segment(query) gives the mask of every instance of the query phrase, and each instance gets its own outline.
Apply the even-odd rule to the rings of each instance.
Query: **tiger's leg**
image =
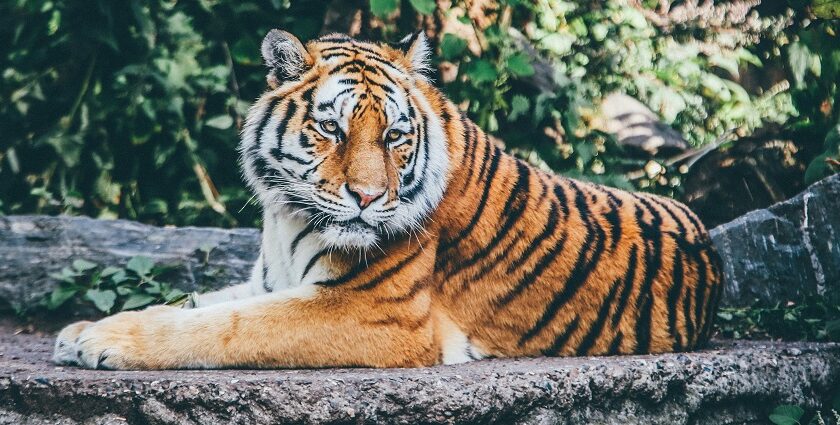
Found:
[[[238,366],[273,367],[370,366],[374,367],[431,365],[438,362],[440,351],[434,337],[428,302],[422,302],[401,313],[378,306],[373,297],[363,297],[344,289],[308,286],[277,292],[258,297],[188,310],[159,306],[140,311],[121,313],[94,323],[72,324],[58,335],[54,360],[59,363],[71,363],[90,368],[123,369],[217,368]]]
[[[216,291],[198,294],[193,292],[182,307],[187,308],[197,308],[225,302],[244,299],[268,293],[264,280],[266,277],[264,266],[264,256],[261,252],[256,261],[249,279],[247,283],[227,287]]]
[[[204,307],[215,304],[248,298],[258,295],[253,292],[251,283],[245,283],[224,288],[216,291],[198,294],[193,294],[187,301],[183,308],[195,308]]]

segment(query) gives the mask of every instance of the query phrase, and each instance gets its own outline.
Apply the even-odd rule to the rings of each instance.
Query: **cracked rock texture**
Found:
[[[804,295],[827,295],[840,293],[840,173],[814,184],[792,199],[774,205],[766,209],[753,211],[728,223],[717,227],[711,231],[712,238],[723,259],[726,282],[723,299],[723,304],[739,306],[752,304],[756,300],[767,305],[772,305],[780,301],[800,299]]]
[[[80,257],[105,265],[123,265],[134,255],[146,255],[161,263],[178,265],[177,286],[186,291],[217,288],[246,281],[259,248],[259,233],[257,229],[161,228],[123,220],[98,220],[82,217],[10,216],[0,218],[0,304],[15,307],[33,304],[58,283],[50,275]],[[774,304],[780,300],[797,299],[804,294],[840,293],[840,175],[835,175],[813,185],[797,197],[762,210],[756,210],[710,231],[723,260],[726,282],[723,305],[750,306],[756,299],[766,304]]]
[[[155,227],[124,220],[98,220],[85,217],[9,216],[0,218],[0,306],[6,304],[14,308],[33,304],[56,286],[59,282],[50,276],[78,259],[85,259],[104,265],[124,265],[134,256],[143,255],[151,258],[160,264],[178,265],[174,279],[180,289],[189,291],[222,287],[246,281],[257,256],[260,242],[258,229],[235,229]]]
[[[645,356],[487,360],[461,365],[414,369],[262,370],[119,372],[56,367],[48,363],[53,339],[35,335],[15,334],[0,327],[0,424],[34,424],[185,423],[208,424],[347,423],[653,424],[721,424],[766,423],[767,413],[780,403],[790,403],[812,408],[823,404],[840,383],[840,344],[821,343],[716,342],[711,349],[693,353]]]

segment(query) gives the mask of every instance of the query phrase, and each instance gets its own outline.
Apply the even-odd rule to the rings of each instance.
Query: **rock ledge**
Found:
[[[53,339],[34,335],[12,335],[10,327],[0,331],[0,424],[151,423],[239,424],[282,423],[442,423],[629,424],[764,423],[767,413],[780,402],[816,407],[840,384],[840,344],[747,342],[716,342],[711,349],[695,353],[601,358],[551,358],[481,361],[464,365],[414,369],[349,369],[260,371],[247,370],[126,372],[92,371],[47,364]]]

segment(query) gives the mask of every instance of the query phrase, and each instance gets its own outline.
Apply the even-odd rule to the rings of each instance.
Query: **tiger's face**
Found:
[[[420,230],[424,220],[438,204],[445,190],[448,166],[447,144],[442,120],[429,98],[434,93],[424,76],[428,46],[421,33],[405,39],[400,47],[360,42],[342,35],[329,35],[304,45],[285,31],[272,30],[263,42],[262,54],[270,70],[267,78],[270,88],[250,110],[243,133],[241,148],[246,178],[265,208],[280,204],[290,213],[303,216],[317,230],[326,245],[347,248],[367,248],[375,246],[383,239],[403,237],[413,230]]]

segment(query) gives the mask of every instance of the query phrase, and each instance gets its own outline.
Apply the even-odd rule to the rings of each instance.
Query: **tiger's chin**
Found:
[[[352,249],[350,248],[365,249],[374,247],[379,240],[380,236],[375,228],[369,225],[352,222],[350,223],[332,223],[326,226],[321,230],[320,235],[321,239],[326,245],[339,248]]]

